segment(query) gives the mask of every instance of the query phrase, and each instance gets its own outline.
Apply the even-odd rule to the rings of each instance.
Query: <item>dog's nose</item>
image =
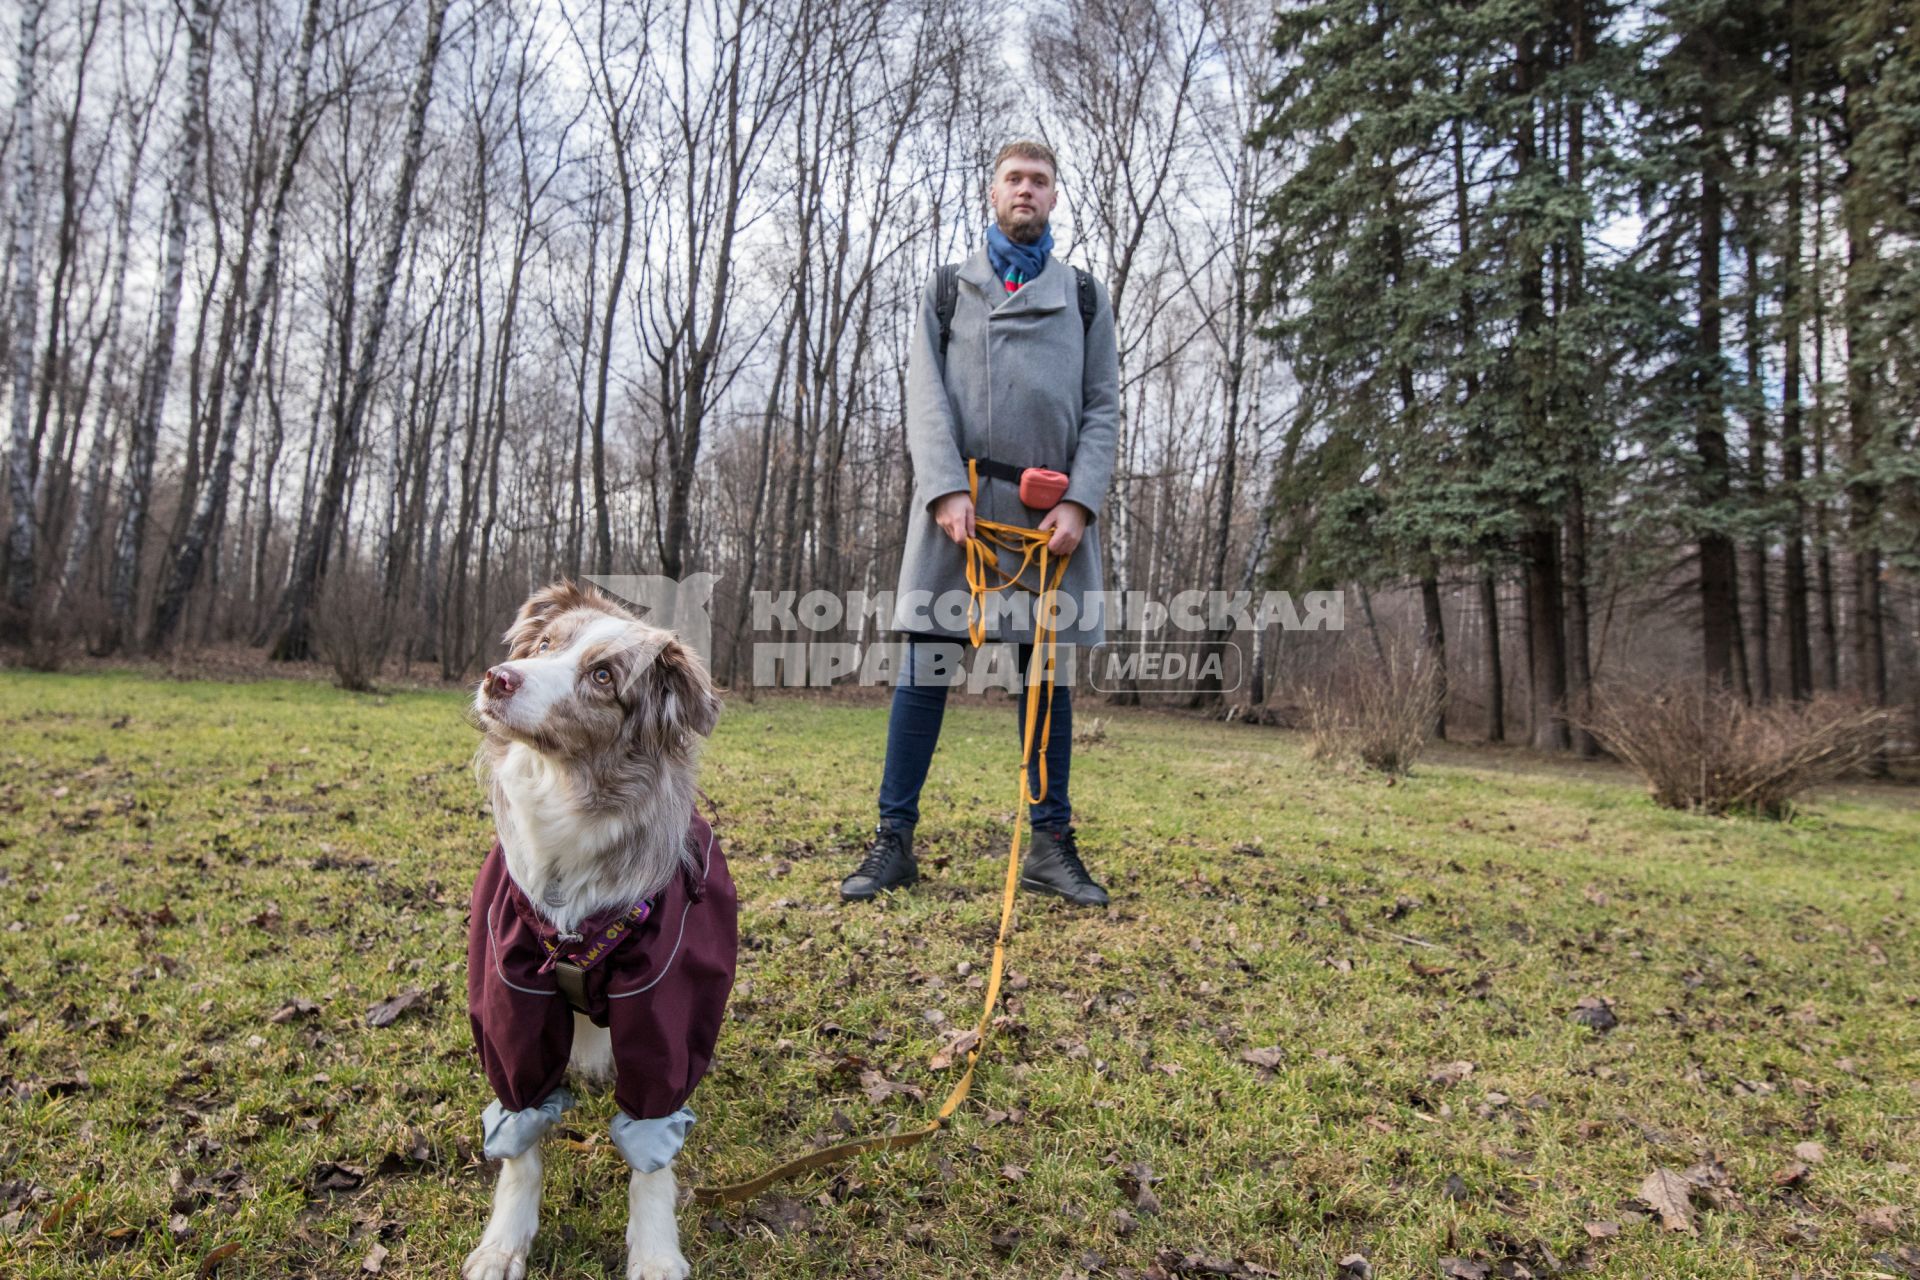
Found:
[[[509,697],[522,685],[523,677],[510,666],[502,664],[488,669],[484,677],[484,689],[491,696],[501,698]]]

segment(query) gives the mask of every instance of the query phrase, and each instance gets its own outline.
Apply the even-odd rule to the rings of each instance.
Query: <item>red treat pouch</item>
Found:
[[[1069,487],[1069,478],[1065,473],[1043,468],[1028,468],[1022,471],[1019,486],[1019,498],[1026,507],[1049,511],[1063,500]]]

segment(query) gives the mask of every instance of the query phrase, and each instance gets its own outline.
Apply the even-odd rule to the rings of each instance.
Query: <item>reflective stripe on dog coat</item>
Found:
[[[513,881],[497,838],[483,863],[473,891],[468,950],[469,1017],[484,1072],[498,1099],[484,1120],[489,1157],[518,1155],[540,1137],[573,1101],[562,1085],[571,1049],[575,1012],[558,990],[549,962],[551,949],[583,968],[587,1017],[610,1031],[615,1068],[615,1142],[633,1165],[659,1167],[671,1159],[693,1118],[684,1106],[710,1064],[734,977],[737,954],[737,897],[721,850],[706,820],[693,813],[687,835],[691,859],[653,900],[645,918],[635,926],[626,907],[584,923],[578,940],[562,941]]]

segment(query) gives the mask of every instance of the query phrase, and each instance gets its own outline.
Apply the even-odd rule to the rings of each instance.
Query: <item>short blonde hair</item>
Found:
[[[1045,162],[1053,172],[1056,182],[1059,174],[1059,167],[1054,151],[1044,143],[1024,139],[1011,142],[1002,147],[996,155],[991,170],[990,177],[997,177],[1000,166],[1009,158],[1020,158]]]

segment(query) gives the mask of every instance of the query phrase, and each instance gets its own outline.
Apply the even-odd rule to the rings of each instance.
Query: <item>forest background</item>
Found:
[[[352,680],[396,669],[469,678],[526,590],[564,572],[714,574],[718,674],[746,683],[751,591],[891,589],[912,489],[900,415],[914,306],[931,271],[979,243],[988,159],[1009,137],[1045,137],[1062,155],[1059,254],[1109,285],[1123,363],[1120,459],[1104,535],[1114,590],[1346,589],[1357,629],[1441,661],[1451,734],[1590,747],[1569,721],[1596,682],[1712,678],[1759,702],[1837,690],[1883,705],[1920,701],[1920,469],[1913,445],[1920,408],[1920,35],[1901,4],[1554,1],[1266,6],[1241,0],[1045,0],[1013,23],[976,0],[654,0],[513,4],[37,0],[19,5],[5,78],[15,89],[0,152],[10,198],[0,365],[8,371],[5,632],[35,662],[250,645],[277,658],[328,657]],[[1275,630],[1251,640],[1242,680],[1195,700],[1277,715],[1327,667],[1329,646]]]

